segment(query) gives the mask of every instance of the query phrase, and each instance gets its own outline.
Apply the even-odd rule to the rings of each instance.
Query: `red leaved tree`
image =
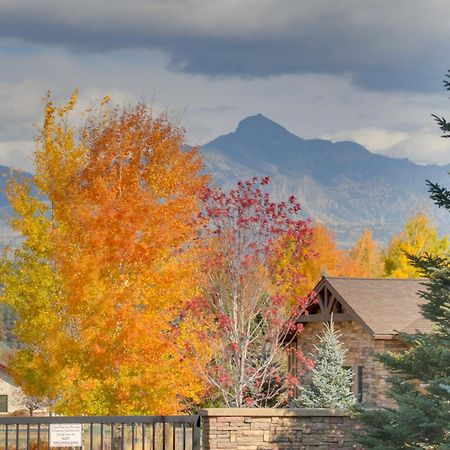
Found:
[[[287,202],[274,203],[264,190],[269,181],[268,177],[261,180],[255,177],[252,181],[240,182],[236,188],[227,193],[219,189],[208,189],[204,196],[204,210],[200,218],[206,223],[201,241],[206,244],[204,263],[206,279],[202,297],[191,303],[191,312],[195,317],[195,325],[200,331],[198,341],[193,342],[191,329],[189,333],[191,349],[197,347],[199,357],[203,355],[202,373],[213,388],[218,392],[227,406],[252,406],[256,407],[279,406],[284,402],[297,381],[293,374],[288,373],[285,368],[286,349],[301,328],[294,322],[304,310],[306,298],[295,298],[292,280],[296,278],[300,284],[299,273],[292,272],[299,266],[289,264],[289,259],[308,258],[311,233],[309,221],[299,219],[300,206],[292,195]],[[205,353],[206,342],[210,351]]]

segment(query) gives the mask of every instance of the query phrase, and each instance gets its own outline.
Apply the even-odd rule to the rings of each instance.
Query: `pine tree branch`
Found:
[[[444,208],[450,211],[450,190],[442,186],[437,183],[433,183],[427,179],[426,182],[429,188],[430,197],[435,203],[439,208]]]

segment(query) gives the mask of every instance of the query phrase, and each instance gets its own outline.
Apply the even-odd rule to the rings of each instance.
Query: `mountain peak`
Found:
[[[249,116],[240,121],[236,130],[237,133],[262,133],[260,132],[268,133],[266,132],[281,134],[290,134],[289,131],[277,123],[271,120],[260,113],[252,116]]]

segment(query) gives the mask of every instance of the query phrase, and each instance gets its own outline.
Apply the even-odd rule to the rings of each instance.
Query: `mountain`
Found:
[[[429,179],[448,186],[450,166],[418,165],[406,159],[395,159],[371,153],[361,145],[347,141],[334,143],[330,141],[318,139],[303,139],[291,133],[283,127],[260,114],[242,120],[235,131],[217,138],[201,147],[205,156],[207,168],[218,183],[228,188],[238,180],[267,175],[271,177],[272,192],[276,198],[285,198],[294,193],[302,205],[304,213],[315,221],[327,224],[336,234],[338,242],[343,246],[351,246],[366,226],[373,230],[375,239],[384,244],[402,228],[406,219],[421,210],[429,215],[442,233],[448,232],[450,224],[446,215],[435,207],[428,195],[425,180]]]
[[[6,166],[0,165],[0,248],[6,245],[15,245],[20,240],[20,236],[11,229],[8,223],[11,212],[11,208],[7,199],[5,191],[7,183],[11,176],[12,169]],[[20,175],[26,178],[32,177],[32,175],[23,171]]]
[[[238,181],[256,176],[271,176],[271,188],[275,198],[287,198],[294,193],[302,205],[305,216],[311,217],[315,221],[327,224],[336,234],[337,241],[344,247],[352,245],[366,226],[373,230],[375,239],[385,245],[395,233],[401,230],[406,219],[419,211],[423,211],[429,215],[444,235],[450,228],[447,214],[435,207],[428,195],[425,180],[429,179],[448,186],[450,166],[417,165],[406,159],[395,159],[371,153],[362,146],[353,142],[334,142],[318,139],[303,139],[291,133],[283,127],[260,114],[243,119],[234,132],[221,136],[202,146],[207,168],[213,174],[215,181],[229,189]],[[10,175],[11,168],[0,166],[0,246],[6,243],[13,244],[21,237],[13,234],[7,223],[7,217],[10,211],[4,192],[5,184]],[[32,175],[23,173],[27,177]]]

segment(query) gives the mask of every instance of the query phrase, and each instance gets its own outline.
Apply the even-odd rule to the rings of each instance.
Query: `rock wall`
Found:
[[[346,411],[326,409],[277,409],[265,408],[261,409],[251,408],[219,408],[202,410],[202,450],[232,449],[237,450],[331,450],[360,448],[354,443],[352,432],[359,430],[361,426]]]

